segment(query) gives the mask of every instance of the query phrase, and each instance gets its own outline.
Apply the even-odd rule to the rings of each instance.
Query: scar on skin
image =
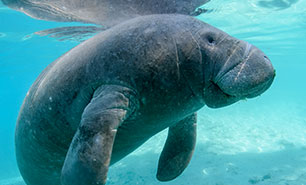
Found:
[[[238,73],[237,72],[237,76],[236,76],[234,81],[236,82],[238,79],[238,78],[240,75],[246,64],[250,57],[254,52],[254,50],[250,52],[250,53],[245,60],[243,64],[242,64],[240,69]]]

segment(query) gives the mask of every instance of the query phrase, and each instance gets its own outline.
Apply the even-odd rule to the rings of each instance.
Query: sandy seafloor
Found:
[[[110,168],[107,185],[214,185],[306,185],[306,51],[306,17],[305,12],[306,0],[287,1],[277,0],[264,2],[280,2],[268,7],[261,7],[259,1],[227,1],[215,0],[204,7],[214,11],[198,17],[234,36],[248,41],[262,49],[270,58],[276,70],[277,76],[271,88],[261,96],[257,98],[240,102],[222,109],[210,109],[205,107],[198,112],[198,132],[196,149],[190,164],[180,177],[170,182],[162,183],[157,181],[155,177],[159,155],[165,141],[167,132],[164,131],[152,138],[140,148]],[[0,185],[25,185],[18,173],[13,150],[13,129],[18,111],[27,90],[40,72],[44,67],[77,43],[65,42],[59,42],[49,39],[32,36],[24,37],[30,33],[48,28],[42,21],[31,29],[24,27],[19,27],[11,21],[11,28],[10,32],[0,24],[0,51],[7,49],[8,53],[0,52],[1,75],[0,108],[1,116],[5,121],[0,127],[0,144],[4,150],[0,150]],[[11,11],[4,16],[16,16],[23,19],[23,25],[28,26],[37,22],[19,13],[13,13]],[[6,8],[0,7],[0,19],[5,14]],[[12,49],[2,45],[3,42],[17,48]],[[288,7],[280,8],[281,2],[287,2]],[[25,33],[19,33],[22,28]],[[8,24],[4,19],[0,20]]]

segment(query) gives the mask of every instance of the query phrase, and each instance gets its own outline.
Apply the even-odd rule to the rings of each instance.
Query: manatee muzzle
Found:
[[[275,71],[269,59],[264,53],[254,46],[245,42],[241,42],[243,49],[244,47],[244,52],[239,55],[242,57],[233,58],[229,65],[228,65],[223,69],[220,70],[215,79],[214,82],[225,94],[241,99],[246,98],[252,98],[257,96],[261,94],[268,89],[271,85],[275,76]]]

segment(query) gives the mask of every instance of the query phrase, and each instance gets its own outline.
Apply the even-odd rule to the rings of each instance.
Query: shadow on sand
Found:
[[[270,1],[264,0],[262,0],[258,2],[258,5],[262,7],[267,8],[279,10],[281,10],[289,8],[294,4],[298,2],[300,0],[274,0]]]
[[[306,183],[306,148],[299,148],[289,145],[284,150],[268,153],[248,153],[248,152],[232,155],[210,153],[205,149],[209,148],[204,144],[198,144],[196,151],[190,164],[183,174],[173,181],[165,183],[158,182],[155,178],[159,154],[148,152],[142,155],[131,155],[110,168],[108,185],[122,185],[135,184],[148,185],[154,184],[177,185],[245,185],[249,184],[266,185],[276,184],[281,185],[300,185]]]

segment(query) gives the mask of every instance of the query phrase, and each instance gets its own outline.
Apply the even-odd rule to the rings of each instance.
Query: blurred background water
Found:
[[[173,181],[166,183],[158,182],[155,178],[158,158],[165,140],[166,135],[165,131],[155,136],[136,151],[110,168],[108,184],[124,185],[131,184],[149,185],[153,184],[186,185],[245,185],[249,184],[270,185],[301,185],[306,184],[306,52],[306,0],[212,0],[201,8],[208,9],[207,13],[201,14],[198,18],[240,39],[248,41],[263,50],[271,60],[276,70],[277,76],[271,88],[260,97],[246,101],[242,101],[226,108],[216,109],[203,108],[199,113],[197,147],[191,163],[182,175]],[[16,164],[14,150],[14,128],[19,109],[27,91],[38,75],[48,64],[79,43],[78,41],[67,41],[61,42],[51,38],[38,36],[32,33],[41,30],[62,26],[81,25],[76,23],[60,23],[36,20],[29,17],[24,14],[10,9],[0,3],[0,169],[0,185],[19,185],[23,184]]]

